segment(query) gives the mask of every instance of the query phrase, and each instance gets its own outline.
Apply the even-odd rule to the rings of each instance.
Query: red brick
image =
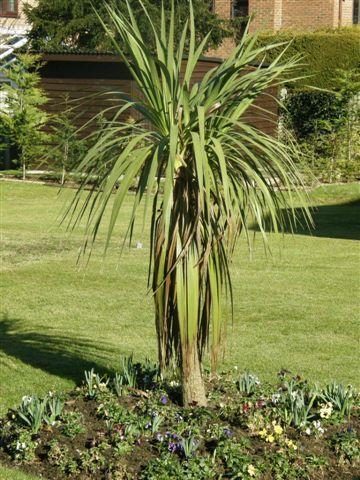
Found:
[[[252,32],[268,30],[275,31],[282,29],[305,30],[313,30],[328,27],[332,28],[352,25],[353,19],[353,0],[249,0],[249,12],[252,17],[250,31]],[[214,8],[216,13],[222,18],[229,19],[231,15],[231,8],[232,0],[214,0]],[[234,45],[232,39],[226,39],[218,49],[208,52],[209,55],[224,58],[228,56]]]

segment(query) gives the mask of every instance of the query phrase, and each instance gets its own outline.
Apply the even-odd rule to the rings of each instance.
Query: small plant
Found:
[[[134,388],[138,387],[137,386],[137,382],[138,378],[139,368],[138,364],[134,364],[133,359],[133,355],[131,355],[126,357],[122,357],[122,369],[123,383],[128,386]]]
[[[45,416],[45,411],[47,404],[47,399],[41,400],[35,396],[26,396],[22,398],[22,402],[17,412],[18,415],[24,424],[28,426],[33,434],[37,434],[40,429]]]
[[[239,391],[240,392],[245,393],[249,395],[255,392],[256,387],[260,385],[260,381],[259,381],[258,377],[248,372],[245,372],[240,378],[237,383],[237,387]]]
[[[84,372],[85,378],[85,383],[87,390],[87,394],[89,397],[90,398],[94,398],[96,394],[95,386],[96,384],[94,380],[95,374],[93,369],[89,370],[91,371],[86,371]]]
[[[48,452],[47,456],[50,464],[51,464],[59,468],[60,472],[66,475],[73,475],[78,473],[79,469],[77,461],[72,457],[69,450],[67,446],[63,445],[60,445],[58,441],[54,439],[49,443],[48,448]]]
[[[153,387],[156,382],[160,379],[160,373],[158,364],[151,362],[147,357],[144,364],[134,363],[132,355],[126,357],[122,357],[121,363],[122,363],[121,373],[116,373],[116,374],[113,380],[113,385],[116,392],[119,397],[122,396],[127,387],[132,388],[138,388],[149,389]]]
[[[222,425],[224,424],[215,423],[211,423],[208,428],[207,431],[208,436],[216,441],[228,438],[231,438],[234,434],[233,430],[227,426]]]
[[[53,395],[49,395],[48,399],[47,397],[46,413],[44,417],[44,421],[49,425],[53,426],[61,415],[63,408],[63,403],[59,397]]]
[[[63,407],[62,401],[56,396],[51,393],[42,400],[35,396],[24,396],[21,404],[16,413],[21,422],[30,428],[32,434],[38,434],[43,422],[51,426],[55,425],[61,414]]]
[[[137,425],[133,424],[130,423],[125,426],[124,435],[127,438],[133,439],[138,437],[140,433]]]
[[[131,444],[126,441],[122,441],[115,444],[114,450],[116,455],[119,456],[121,456],[126,455],[132,451],[132,447]]]
[[[131,388],[146,387],[151,384],[154,377],[154,366],[151,367],[150,361],[148,359],[146,364],[143,366],[139,363],[134,363],[133,359],[133,355],[122,357],[121,362],[121,373],[116,373],[115,377],[113,380],[113,385],[116,392],[119,397],[123,395],[127,388]]]
[[[326,403],[331,404],[333,408],[337,410],[341,416],[349,416],[352,407],[354,402],[354,398],[356,393],[352,387],[350,386],[345,387],[341,384],[337,384],[336,382],[332,382],[332,383],[326,386],[321,393],[320,396]]]
[[[272,402],[277,406],[280,416],[286,425],[290,425],[291,424],[296,427],[304,427],[313,417],[312,409],[319,396],[319,391],[316,387],[311,388],[306,381],[302,381],[299,377],[294,377],[289,380],[284,381],[282,389],[279,390],[277,394],[272,394]]]
[[[329,443],[339,457],[339,462],[343,462],[347,461],[351,463],[360,462],[360,442],[356,430],[350,427],[332,436]]]
[[[144,365],[142,365],[141,372],[141,387],[147,389],[152,388],[156,382],[160,380],[161,378],[160,369],[158,364],[151,361],[150,359],[146,358],[145,361]]]
[[[109,480],[130,480],[134,477],[133,476],[128,470],[127,466],[123,463],[122,459],[120,458],[111,463],[107,469],[106,479]]]
[[[265,457],[266,473],[269,474],[269,478],[273,479],[286,480],[298,480],[302,479],[309,478],[307,475],[305,478],[305,473],[303,469],[299,466],[296,468],[294,468],[294,456],[289,451],[285,452],[280,452],[276,451],[268,453]]]
[[[32,462],[35,458],[35,450],[37,446],[37,442],[32,439],[32,433],[27,431],[21,431],[11,442],[8,447],[8,451],[12,458],[15,460],[23,462]]]
[[[199,443],[193,436],[191,436],[186,438],[182,438],[180,441],[181,452],[183,456],[187,459],[188,459],[192,458],[195,454],[196,450],[198,449]]]
[[[106,459],[104,455],[104,451],[108,449],[109,445],[105,443],[101,443],[100,445],[94,446],[87,450],[80,452],[79,459],[80,466],[83,471],[87,473],[96,473],[98,470],[106,465]]]
[[[73,438],[77,435],[85,432],[85,428],[83,425],[83,415],[79,412],[67,412],[62,416],[63,422],[63,426],[62,424],[61,430],[64,435],[68,437]]]
[[[184,472],[182,466],[179,461],[178,458],[170,453],[169,453],[159,458],[151,459],[150,461],[142,471],[139,478],[142,480],[151,480],[180,479],[184,478]]]
[[[100,377],[99,374],[95,374],[94,369],[89,370],[91,371],[86,371],[84,372],[85,378],[85,384],[87,391],[87,396],[91,399],[95,397],[98,392],[105,391],[109,382],[109,380],[104,377]]]
[[[116,373],[114,378],[113,381],[113,385],[116,393],[118,397],[121,397],[126,389],[126,388],[124,384],[125,378],[124,376],[118,373]]]
[[[151,420],[148,424],[151,430],[152,434],[154,434],[158,432],[161,424],[163,423],[163,417],[162,417],[157,414],[153,414]]]
[[[246,474],[250,475],[250,471],[255,474],[256,470],[254,466],[255,461],[253,459],[246,451],[248,445],[241,443],[225,441],[220,443],[216,451],[216,456],[221,459],[222,463],[226,469],[226,471],[230,478],[235,478],[239,473],[244,474],[237,478],[248,478]]]
[[[109,427],[116,425],[135,424],[138,420],[138,416],[132,411],[120,404],[118,402],[115,398],[110,398],[99,405],[97,409],[97,417],[105,420]]]
[[[301,427],[305,425],[309,422],[313,416],[311,410],[316,399],[318,395],[314,394],[308,400],[306,393],[301,390],[289,390],[282,398],[282,408],[280,408],[280,415],[285,423],[289,425],[291,424],[296,427]]]

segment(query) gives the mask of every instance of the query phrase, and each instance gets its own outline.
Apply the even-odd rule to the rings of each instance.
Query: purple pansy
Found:
[[[179,446],[178,444],[173,442],[169,442],[168,449],[171,453],[175,453],[178,450]]]

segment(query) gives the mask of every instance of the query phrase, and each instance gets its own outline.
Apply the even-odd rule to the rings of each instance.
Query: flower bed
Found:
[[[235,370],[207,380],[209,408],[182,408],[179,404],[179,385],[176,378],[161,381],[156,366],[148,362],[144,365],[134,364],[131,357],[123,361],[122,371],[113,378],[101,377],[92,371],[86,372],[83,386],[67,394],[49,393],[44,399],[24,397],[18,409],[9,411],[0,424],[0,462],[51,479],[73,478],[80,479],[137,479],[156,480],[181,479],[204,480],[224,478],[231,479],[354,479],[360,469],[360,447],[357,432],[360,428],[359,413],[360,409],[359,396],[351,386],[346,387],[333,383],[321,389],[285,371],[280,373],[277,384],[261,384],[255,375],[247,373],[240,375]]]

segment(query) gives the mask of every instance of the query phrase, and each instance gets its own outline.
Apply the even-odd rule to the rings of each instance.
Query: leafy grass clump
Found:
[[[92,370],[87,372],[82,386],[66,394],[49,393],[44,399],[25,397],[18,409],[11,410],[0,422],[0,462],[11,467],[16,467],[46,478],[166,480],[173,479],[205,480],[222,478],[235,479],[284,479],[288,480],[329,478],[336,479],[354,479],[360,466],[360,449],[357,433],[360,428],[360,406],[359,395],[352,386],[345,386],[335,383],[321,388],[285,371],[279,372],[277,382],[264,384],[254,375],[247,372],[240,375],[236,370],[225,372],[216,378],[207,377],[208,408],[200,407],[184,408],[179,406],[180,386],[176,372],[164,380],[159,376],[157,367],[149,362],[144,364],[134,363],[130,357],[116,377],[101,376]],[[32,425],[36,411],[36,428]],[[121,377],[121,390],[117,387]]]

